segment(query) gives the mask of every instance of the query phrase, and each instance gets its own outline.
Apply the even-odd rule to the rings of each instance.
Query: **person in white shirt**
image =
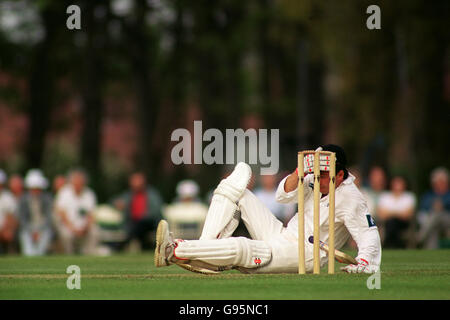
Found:
[[[163,216],[171,225],[175,235],[184,239],[196,239],[200,236],[202,229],[208,210],[208,206],[203,203],[198,199],[199,187],[195,181],[187,179],[189,180],[183,180],[178,183],[176,189],[177,197],[174,202],[168,205],[163,208]]]
[[[16,229],[18,224],[16,211],[17,207],[16,201],[14,197],[11,192],[5,189],[5,185],[7,181],[7,176],[5,172],[0,169],[0,253],[7,253],[12,251]]]
[[[159,224],[157,232],[157,246],[155,250],[155,266],[160,267],[174,264],[191,271],[206,273],[213,273],[231,269],[237,269],[245,273],[298,273],[298,230],[297,213],[290,221],[286,228],[246,187],[251,177],[251,168],[243,162],[237,164],[232,174],[220,182],[214,193],[200,240],[189,240],[173,239],[170,234],[167,222],[163,220]],[[381,245],[378,231],[369,212],[364,198],[353,182],[354,178],[346,169],[346,157],[342,148],[334,145],[327,145],[317,149],[335,152],[337,157],[336,169],[335,244],[337,249],[343,246],[351,235],[358,246],[357,264],[343,267],[343,271],[351,273],[373,273],[378,271],[381,263]],[[307,240],[313,233],[313,175],[307,175],[304,180],[305,186],[305,249],[307,273],[313,271],[313,247]],[[328,199],[329,171],[321,171],[320,188],[321,196],[320,205],[321,211],[320,232],[322,241],[328,242]],[[280,182],[275,196],[280,203],[293,203],[297,201],[298,173],[295,171]],[[251,239],[240,237],[231,237],[241,218],[251,235]],[[324,266],[327,262],[327,255],[321,251],[320,265]],[[312,166],[305,165],[305,174]]]
[[[98,229],[94,219],[93,212],[97,204],[96,196],[92,190],[86,186],[86,174],[81,170],[73,170],[68,177],[69,183],[60,189],[56,197],[55,204],[55,209],[58,219],[57,228],[59,237],[61,241],[66,254],[72,254],[79,251],[83,254],[87,254],[91,255],[96,254],[98,243]]]
[[[406,242],[404,238],[404,231],[408,229],[410,223],[414,216],[416,204],[416,197],[412,192],[406,191],[406,180],[401,176],[394,176],[391,181],[390,185],[391,191],[382,193],[379,199],[377,216],[384,225],[384,234],[383,245],[387,248],[406,248]]]
[[[386,191],[386,171],[380,166],[375,166],[370,169],[368,180],[368,186],[361,187],[361,191],[364,196],[366,196],[369,211],[374,219],[377,220],[377,216],[379,199],[382,193]]]

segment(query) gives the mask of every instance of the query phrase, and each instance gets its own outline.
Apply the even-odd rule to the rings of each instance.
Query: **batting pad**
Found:
[[[206,263],[216,266],[238,266],[246,268],[256,268],[268,264],[272,257],[271,248],[263,241],[253,240],[243,237],[212,240],[188,240],[179,242],[174,251],[174,256],[179,259],[184,260],[200,260]]]
[[[215,194],[212,199],[208,211],[200,238],[200,240],[207,240],[230,237],[239,224],[239,218],[240,216],[238,206],[223,195]]]
[[[201,237],[200,238],[201,240],[225,238],[230,237],[239,224],[240,216],[236,213],[239,212],[237,203],[245,191],[252,174],[250,166],[240,161],[236,166],[231,174],[220,182],[214,192],[204,225]]]
[[[224,196],[228,198],[235,203],[239,200],[246,189],[249,182],[252,174],[250,166],[243,162],[239,162],[235,167],[232,173],[226,178],[221,181],[216,189],[215,188],[214,194],[219,194]]]

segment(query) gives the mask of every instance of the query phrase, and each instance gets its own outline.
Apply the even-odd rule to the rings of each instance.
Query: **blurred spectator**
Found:
[[[260,175],[260,182],[261,186],[254,191],[255,196],[259,198],[259,199],[285,226],[291,217],[287,215],[287,206],[276,201],[276,197],[275,196],[278,185],[277,176],[275,175]]]
[[[14,198],[17,204],[19,202],[20,198],[23,194],[24,191],[23,180],[21,176],[17,174],[15,174],[11,176],[9,180],[9,188],[14,197]]]
[[[58,175],[54,177],[52,184],[52,191],[55,196],[63,186],[66,184],[67,180],[65,176],[63,175]]]
[[[198,199],[199,191],[199,186],[194,180],[184,180],[179,182],[176,188],[177,197],[173,203],[165,207],[163,211],[163,215],[167,219],[176,238],[189,239],[197,239],[200,237],[204,222],[209,208]]]
[[[378,207],[380,196],[386,189],[387,181],[385,170],[379,166],[375,166],[370,169],[368,179],[368,187],[362,187],[361,191],[366,198],[368,204],[369,210],[372,216],[375,220],[377,222]]]
[[[9,188],[14,200],[16,209],[17,210],[18,205],[22,196],[23,196],[24,190],[23,181],[22,177],[18,174],[13,174],[9,179]],[[19,248],[20,244],[19,243],[18,235],[19,234],[15,233],[14,238],[11,244],[10,249],[12,253],[18,253],[20,249]],[[16,213],[16,220],[17,219],[18,219],[17,214],[17,211]],[[18,220],[17,221],[17,223],[18,225]]]
[[[147,183],[144,173],[140,172],[134,172],[129,178],[129,191],[127,191],[114,200],[114,206],[120,211],[124,213],[125,225],[127,236],[126,240],[124,244],[128,244],[133,240],[138,240],[140,245],[141,249],[146,250],[150,249],[155,245],[150,242],[150,232],[155,230],[158,223],[161,219],[162,199],[158,191]]]
[[[420,203],[420,211],[418,215],[418,220],[420,228],[418,241],[427,249],[435,249],[446,245],[440,245],[440,241],[444,241],[450,238],[450,201],[449,178],[449,174],[448,170],[442,167],[440,167],[433,170],[431,174],[431,190],[425,193],[422,197]]]
[[[11,192],[5,189],[5,185],[7,181],[7,176],[5,172],[0,169],[0,253],[8,253],[12,252],[12,248],[15,236],[15,232],[17,227],[16,209],[17,205],[14,197]]]
[[[49,193],[43,191],[48,187],[48,182],[40,170],[33,169],[28,172],[25,178],[25,186],[28,190],[21,198],[18,206],[19,228],[19,234],[22,253],[27,256],[38,256],[46,254],[50,246],[52,238],[52,198]]]
[[[380,219],[384,226],[384,236],[383,243],[386,248],[405,248],[406,244],[404,237],[404,234],[407,230],[414,215],[416,203],[416,199],[413,193],[406,191],[407,187],[406,180],[400,176],[394,176],[390,184],[390,191],[382,194],[379,199],[377,216]]]
[[[53,229],[58,229],[58,225],[61,223],[57,212],[56,211],[56,201],[58,192],[66,185],[67,181],[67,180],[66,176],[59,174],[54,177],[52,181],[52,190],[53,202],[52,209],[53,207],[52,214],[52,219]],[[64,253],[64,249],[62,245],[62,241],[53,241],[52,245],[53,245],[52,251],[59,254],[63,254]]]
[[[98,231],[93,214],[97,204],[96,197],[93,191],[86,186],[86,176],[84,171],[78,169],[70,172],[68,177],[69,183],[60,189],[57,195],[55,203],[55,208],[58,218],[57,231],[63,246],[65,254],[72,254],[79,251],[84,254],[96,254],[98,243]]]
[[[362,185],[362,180],[361,173],[358,167],[357,166],[353,166],[348,169],[352,174],[355,178],[354,183],[360,190],[363,186]]]

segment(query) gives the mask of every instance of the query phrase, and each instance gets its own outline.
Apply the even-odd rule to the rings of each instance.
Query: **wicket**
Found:
[[[298,269],[299,274],[306,274],[305,245],[305,232],[304,209],[304,157],[308,154],[314,154],[314,202],[313,225],[313,274],[320,274],[320,231],[319,227],[320,223],[320,155],[325,155],[329,161],[329,174],[330,178],[329,189],[329,239],[328,244],[329,248],[328,259],[328,274],[333,274],[335,266],[334,260],[335,256],[335,196],[336,168],[335,170],[336,157],[335,153],[326,151],[318,151],[309,150],[298,152],[298,173],[299,177],[298,192],[298,256],[299,260]]]

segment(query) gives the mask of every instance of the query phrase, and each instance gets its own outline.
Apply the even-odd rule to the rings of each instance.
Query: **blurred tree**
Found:
[[[0,86],[0,98],[19,112],[24,102],[29,120],[28,142],[23,151],[26,161],[25,168],[41,165],[46,148],[46,139],[53,130],[64,130],[64,125],[52,125],[50,120],[69,98],[82,96],[81,116],[83,124],[79,148],[81,164],[87,168],[99,193],[104,185],[102,159],[107,159],[109,175],[115,163],[102,147],[102,123],[107,115],[108,99],[112,99],[119,82],[124,100],[133,105],[140,134],[134,167],[143,169],[169,194],[178,180],[187,175],[199,177],[203,190],[213,187],[215,180],[223,174],[221,166],[199,166],[194,169],[170,166],[170,133],[174,128],[191,126],[193,118],[203,120],[205,128],[239,128],[250,113],[261,117],[265,128],[280,128],[280,158],[282,168],[295,167],[297,148],[312,148],[321,143],[332,142],[343,144],[353,164],[360,164],[364,175],[372,164],[382,163],[395,170],[407,170],[417,191],[428,187],[428,172],[438,164],[450,166],[446,145],[449,132],[450,34],[449,1],[437,0],[430,3],[421,0],[375,1],[249,0],[188,1],[176,0],[125,0],[75,1],[40,0],[19,2],[28,6],[36,6],[40,20],[17,28],[27,33],[42,29],[42,37],[35,42],[14,42],[1,17],[7,10],[0,11],[0,69],[23,76],[27,83],[25,96],[18,88]],[[73,3],[82,7],[82,30],[70,31],[65,28],[66,7]],[[372,3],[381,7],[381,30],[368,30],[366,9]],[[4,0],[0,5],[18,3]],[[62,89],[62,82],[70,84]]]
[[[50,115],[54,105],[56,73],[58,69],[58,65],[54,57],[54,52],[58,50],[58,37],[63,26],[65,26],[65,16],[61,13],[66,11],[63,2],[49,1],[41,2],[40,12],[44,33],[44,38],[40,42],[36,44],[30,56],[31,62],[28,79],[29,101],[27,105],[27,110],[29,118],[29,126],[27,146],[25,151],[26,157],[26,167],[40,167],[42,161],[46,135],[50,126]]]
[[[103,178],[103,171],[100,163],[102,148],[101,142],[102,130],[102,122],[104,106],[104,89],[106,80],[104,67],[109,35],[106,28],[107,22],[109,1],[103,0],[93,2],[86,0],[82,2],[82,28],[85,32],[86,40],[82,55],[82,65],[83,81],[80,86],[83,102],[82,116],[83,126],[80,149],[81,157],[81,165],[88,171],[91,183],[100,198],[104,199],[102,182]]]

